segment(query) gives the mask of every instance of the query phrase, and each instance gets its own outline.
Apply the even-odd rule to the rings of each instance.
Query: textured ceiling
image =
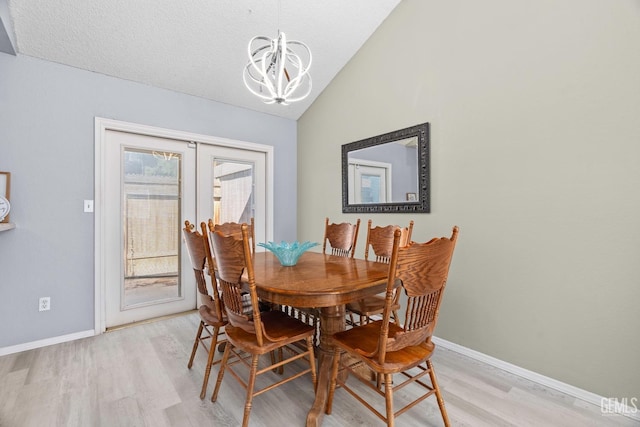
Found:
[[[315,99],[391,12],[401,0],[117,0],[8,0],[9,8],[15,34],[16,49],[18,53],[104,74],[292,119],[298,119]],[[275,37],[279,29],[286,33],[288,39],[305,42],[312,51],[313,61],[310,71],[313,81],[313,89],[308,99],[286,106],[265,104],[247,91],[242,81],[242,71],[247,62],[247,43],[255,35]]]

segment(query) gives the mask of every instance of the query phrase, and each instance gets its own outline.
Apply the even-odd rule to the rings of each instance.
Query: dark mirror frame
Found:
[[[430,184],[429,123],[425,123],[342,145],[342,213],[412,213],[417,212],[430,213]],[[418,192],[416,201],[392,202],[386,203],[348,204],[348,156],[349,152],[414,137],[416,135],[418,142]]]

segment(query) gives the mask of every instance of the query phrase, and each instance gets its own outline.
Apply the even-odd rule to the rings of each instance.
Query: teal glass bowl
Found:
[[[281,243],[270,242],[266,243],[259,243],[257,245],[265,248],[275,254],[282,266],[295,266],[302,253],[317,245],[319,243],[307,241],[301,243],[297,241],[290,243],[282,241]]]

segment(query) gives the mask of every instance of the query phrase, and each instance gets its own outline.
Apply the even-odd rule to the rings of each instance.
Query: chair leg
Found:
[[[192,367],[196,352],[201,339],[201,335],[204,327],[204,322],[200,321],[199,327],[197,333],[192,350],[192,351],[188,364],[188,369],[191,369]]]
[[[249,378],[247,385],[247,393],[244,411],[242,427],[248,427],[249,423],[249,419],[250,413],[252,406],[252,402],[257,370],[259,358],[260,355],[254,354],[252,358],[252,363]]]
[[[211,339],[212,341],[209,350],[208,358],[200,396],[200,399],[204,399],[212,366],[213,361],[216,349],[219,331],[220,327],[213,327],[213,333]]]
[[[276,363],[281,361],[283,360],[282,349],[279,349],[278,356],[278,358],[276,358],[276,350],[271,351],[270,353],[271,365],[275,365]],[[282,375],[284,371],[283,370],[283,366],[278,366],[280,367],[276,367],[272,368],[272,372]]]
[[[445,403],[440,389],[438,384],[431,360],[427,360],[427,368],[429,369],[429,373],[432,384],[435,391],[436,396],[437,400],[445,426],[448,427],[450,426],[450,422],[448,418],[447,412],[445,407]]]
[[[336,349],[335,350],[332,356],[332,360],[330,380],[330,384],[325,411],[326,415],[330,415],[332,410],[332,404],[337,382],[338,371],[340,358],[340,350]]]
[[[218,392],[224,376],[232,346],[230,342],[227,342],[221,362],[221,364],[217,378],[215,388],[210,401],[215,402],[217,399]]]
[[[314,385],[314,393],[318,392],[317,391],[317,377],[315,360],[314,347],[314,341],[313,337],[307,337],[307,348],[309,352],[309,360],[311,372],[313,387]]]
[[[392,312],[394,323],[398,324],[399,320],[397,319],[399,319],[398,314],[396,310],[393,310]]]
[[[318,313],[316,313],[312,318],[312,325],[315,331],[313,337],[313,345],[318,347],[319,343],[319,330]]]
[[[387,427],[394,427],[393,394],[392,374],[384,374],[385,388],[385,398],[387,422]]]
[[[355,326],[354,318],[353,316],[353,312],[349,311],[349,318],[351,326]]]

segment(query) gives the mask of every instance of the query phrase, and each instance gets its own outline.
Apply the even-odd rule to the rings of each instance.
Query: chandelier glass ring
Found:
[[[273,39],[263,36],[257,36],[251,39],[248,45],[249,63],[245,66],[243,74],[243,81],[248,90],[268,104],[276,103],[284,105],[304,99],[310,94],[312,87],[312,82],[309,71],[312,61],[312,56],[310,50],[304,43],[297,41],[287,41],[285,33],[279,32],[277,38]]]

